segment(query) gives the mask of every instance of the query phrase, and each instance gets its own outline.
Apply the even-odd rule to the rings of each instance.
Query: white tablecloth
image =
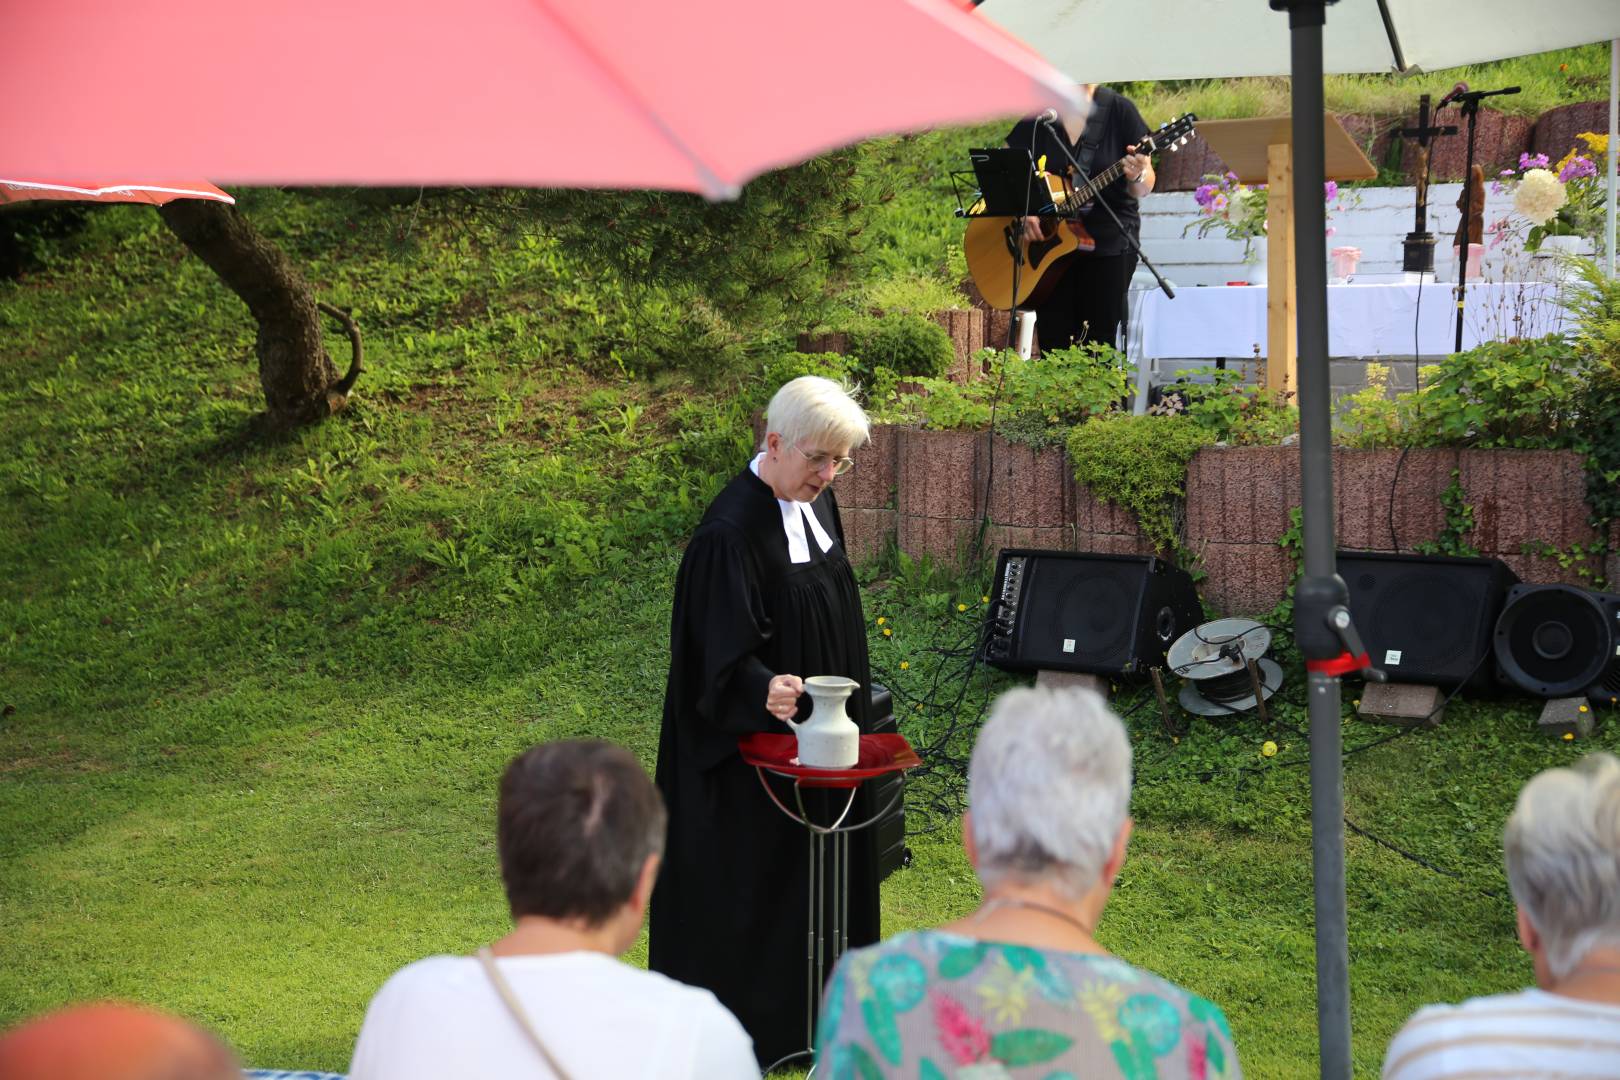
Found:
[[[1443,356],[1454,351],[1456,303],[1451,283],[1426,283],[1420,288],[1415,284],[1352,284],[1328,286],[1330,357]],[[1262,356],[1267,354],[1267,287],[1261,286],[1182,287],[1173,301],[1157,290],[1141,294],[1140,321],[1143,358],[1252,357],[1257,344]],[[1563,313],[1557,302],[1557,286],[1549,283],[1468,283],[1463,345],[1466,349],[1487,340],[1544,335],[1563,329]]]

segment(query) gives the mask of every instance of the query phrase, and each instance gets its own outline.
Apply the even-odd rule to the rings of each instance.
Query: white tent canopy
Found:
[[[1291,72],[1289,24],[1262,0],[983,0],[981,13],[1033,46],[1054,65],[1080,83],[1287,75]],[[1329,0],[1327,31],[1322,38],[1324,73],[1349,73],[1436,70],[1612,40],[1606,237],[1607,273],[1615,274],[1617,163],[1620,134],[1620,28],[1620,0]],[[1176,32],[1161,32],[1149,46],[1136,47],[1144,27],[1175,28]]]
[[[1288,75],[1290,68],[1288,20],[1269,10],[1262,0],[984,0],[980,12],[1031,45],[1077,81],[1093,82]],[[1341,0],[1329,7],[1327,32],[1323,35],[1323,64],[1325,73],[1381,72],[1419,69],[1429,71],[1620,38],[1620,0]],[[1146,28],[1157,28],[1151,44],[1143,43]]]

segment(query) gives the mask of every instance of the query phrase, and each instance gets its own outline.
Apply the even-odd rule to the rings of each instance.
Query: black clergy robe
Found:
[[[671,657],[655,775],[669,811],[668,841],[650,908],[649,967],[680,981],[711,990],[749,1031],[762,1067],[806,1046],[807,831],[770,802],[753,768],[744,763],[735,748],[738,736],[753,732],[789,732],[765,707],[769,680],[778,674],[846,676],[862,684],[847,706],[863,733],[870,731],[870,676],[865,623],[831,486],[810,507],[834,543],[825,554],[806,522],[809,563],[791,563],[780,507],[769,486],[746,468],[714,499],[688,546],[676,582],[671,631]],[[879,940],[876,856],[870,829],[850,834],[849,945],[856,948]],[[825,792],[806,791],[806,804],[817,822],[830,825]],[[848,820],[869,820],[873,808],[860,794]],[[808,718],[811,704],[805,695],[796,720]],[[816,980],[817,995],[830,969]]]

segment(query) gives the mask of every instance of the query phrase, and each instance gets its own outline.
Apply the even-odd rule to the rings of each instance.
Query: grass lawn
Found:
[[[503,762],[536,740],[590,734],[623,741],[651,765],[664,680],[669,599],[680,541],[719,482],[746,459],[749,374],[637,377],[621,365],[572,365],[626,316],[608,304],[582,313],[594,272],[542,244],[509,245],[427,207],[387,207],[262,191],[243,203],[323,288],[361,310],[371,366],[348,414],[278,440],[254,434],[253,326],[241,306],[142,209],[96,213],[89,231],[21,282],[0,282],[0,1021],[2,1025],[75,999],[121,997],[167,1006],[218,1029],[252,1066],[344,1070],[368,998],[397,967],[431,952],[467,952],[507,925],[493,851],[493,792]],[[1138,768],[1135,843],[1100,936],[1117,953],[1212,998],[1228,1011],[1248,1075],[1291,1078],[1312,1071],[1315,1039],[1308,802],[1296,673],[1271,728],[1202,722],[1173,744],[1146,707],[1130,714]],[[1535,771],[1620,742],[1612,721],[1588,744],[1551,743],[1532,732],[1533,705],[1511,700],[1457,703],[1442,725],[1347,758],[1348,815],[1356,824],[1450,873],[1438,873],[1358,836],[1347,844],[1357,1072],[1371,1076],[1394,1029],[1418,1004],[1513,988],[1528,981],[1499,864],[1499,832],[1518,786]],[[983,703],[1010,678],[966,668],[980,588],[972,579],[893,566],[867,574],[876,674],[900,692],[907,734],[931,745],[956,717],[968,722],[948,749],[961,755]],[[915,862],[883,886],[885,930],[936,925],[977,902],[941,772],[914,788]],[[1347,720],[1346,744],[1365,745],[1388,731]]]

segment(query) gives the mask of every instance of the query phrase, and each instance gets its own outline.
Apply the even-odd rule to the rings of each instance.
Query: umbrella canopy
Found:
[[[1045,57],[1078,80],[1093,82],[1286,75],[1290,73],[1289,22],[1255,0],[985,0],[980,11],[1005,29],[1036,45]],[[1450,0],[1343,0],[1330,7],[1328,28],[1322,39],[1324,73],[1343,73],[1441,69],[1601,41],[1620,36],[1620,0]],[[1182,34],[1158,34],[1151,49],[1112,47],[1138,39],[1143,26],[1182,27]]]
[[[760,173],[872,135],[1034,111],[1073,100],[1068,80],[1015,40],[951,0],[834,0],[761,4],[751,0],[469,0],[454,4],[368,0],[296,0],[222,5],[212,0],[18,0],[8,5],[0,55],[0,173],[38,176],[207,175],[221,182],[272,184],[456,184],[684,189],[723,199]]]
[[[169,183],[100,185],[81,183],[48,182],[0,178],[0,205],[39,200],[92,202],[97,203],[143,203],[156,206],[184,198],[206,199],[234,205],[235,198],[211,184],[201,181]]]

